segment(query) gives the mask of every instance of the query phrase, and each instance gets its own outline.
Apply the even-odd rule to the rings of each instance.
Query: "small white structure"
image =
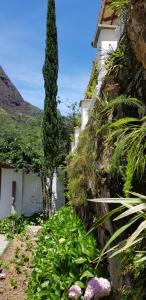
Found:
[[[72,153],[75,149],[76,151],[77,146],[80,133],[80,131],[81,131],[79,127],[75,127],[74,130],[74,139],[72,143],[71,144],[71,151]]]
[[[13,168],[9,166],[0,166],[0,219],[7,217],[11,212],[16,211],[19,215],[30,216],[36,213],[42,212],[43,208],[42,191],[42,187],[41,178],[37,174],[33,173],[26,174],[22,169],[18,172]],[[64,195],[63,186],[58,175],[54,174],[53,186],[54,202],[56,206],[55,209],[57,209],[64,204]]]
[[[106,74],[106,70],[105,61],[109,53],[116,50],[119,40],[121,34],[119,24],[119,19],[116,14],[112,11],[110,4],[110,2],[106,0],[103,0],[102,3],[99,17],[94,39],[92,43],[93,47],[98,49],[97,50],[98,74],[98,82],[97,87],[94,95],[98,95],[100,92],[101,86],[104,78]]]
[[[91,105],[92,99],[85,99],[80,102],[81,112],[81,130],[84,130],[88,122],[89,118],[89,110]]]

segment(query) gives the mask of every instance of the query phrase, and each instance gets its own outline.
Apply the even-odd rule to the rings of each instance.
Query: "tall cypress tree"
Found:
[[[56,96],[57,98],[57,90],[58,68],[58,49],[57,34],[56,19],[55,4],[55,0],[48,0],[47,26],[46,43],[45,57],[45,61],[43,69],[44,80],[45,94],[44,110],[43,129],[43,138],[44,156],[45,166],[44,171],[45,169],[44,176],[44,209],[47,215],[51,215],[52,211],[52,187],[53,175],[54,171],[57,166],[58,150],[58,143],[59,143],[58,139],[57,105]]]

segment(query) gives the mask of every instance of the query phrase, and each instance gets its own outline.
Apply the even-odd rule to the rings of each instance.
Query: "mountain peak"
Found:
[[[20,113],[20,114],[24,114],[32,116],[38,114],[36,113],[40,113],[40,110],[36,107],[32,105],[25,101],[15,86],[11,81],[1,66],[0,67],[0,107],[7,111],[9,113],[14,115]]]

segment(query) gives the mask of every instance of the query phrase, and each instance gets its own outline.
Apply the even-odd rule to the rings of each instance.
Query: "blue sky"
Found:
[[[27,0],[23,1],[19,0],[9,0],[5,1],[0,1],[0,63],[20,92],[25,100],[43,109],[44,95],[44,91],[42,73],[42,68],[44,60],[46,23],[47,4],[47,0]],[[68,105],[76,101],[79,102],[83,97],[90,75],[92,64],[92,60],[95,58],[96,52],[91,46],[91,42],[95,32],[100,3],[100,0],[56,0],[56,6],[59,49],[59,76],[58,85],[59,89],[58,94],[63,102],[60,106],[60,109],[63,114],[69,113]]]

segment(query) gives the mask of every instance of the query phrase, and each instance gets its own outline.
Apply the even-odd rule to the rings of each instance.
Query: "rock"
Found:
[[[32,235],[32,233],[34,237],[37,237],[41,232],[42,227],[40,226],[28,226],[27,229],[27,233],[28,235]]]
[[[6,274],[5,273],[1,273],[0,276],[0,280],[4,280],[6,278]]]
[[[23,114],[31,116],[40,115],[41,111],[36,107],[30,104],[23,99],[21,95],[17,89],[13,84],[9,78],[6,74],[1,66],[0,67],[0,107],[5,110],[9,113],[13,115],[18,114]]]

